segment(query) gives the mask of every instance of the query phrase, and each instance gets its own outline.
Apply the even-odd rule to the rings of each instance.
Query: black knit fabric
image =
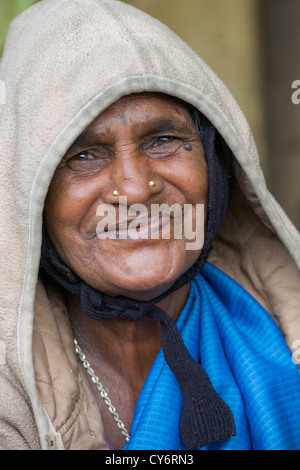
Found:
[[[82,311],[91,319],[101,321],[119,316],[131,321],[136,321],[146,316],[160,320],[162,348],[166,361],[175,375],[180,387],[183,399],[183,405],[180,422],[180,432],[181,438],[187,449],[194,449],[218,441],[226,439],[235,434],[235,426],[232,414],[228,406],[218,395],[212,385],[208,376],[201,366],[193,360],[184,344],[176,325],[169,315],[155,304],[173,292],[191,281],[206,261],[216,235],[222,222],[227,208],[228,190],[228,178],[224,162],[216,148],[216,132],[214,128],[209,122],[205,120],[202,139],[208,166],[209,188],[207,228],[205,242],[200,256],[193,266],[174,283],[169,290],[157,298],[147,302],[140,302],[124,297],[111,297],[96,290],[82,280],[61,260],[43,227],[43,235],[41,261],[41,267],[63,287],[79,297]]]

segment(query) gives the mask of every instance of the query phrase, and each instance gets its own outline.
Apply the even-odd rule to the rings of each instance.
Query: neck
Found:
[[[75,337],[103,386],[116,408],[127,430],[130,430],[136,404],[146,378],[154,360],[161,346],[160,321],[148,317],[145,317],[137,321],[131,321],[116,317],[110,320],[98,321],[90,319],[81,310],[78,299],[69,294],[69,310]],[[91,387],[99,407],[104,428],[105,434],[114,449],[122,449],[125,440],[95,387]],[[187,285],[156,304],[165,311],[176,321],[187,299],[190,287]],[[89,381],[86,371],[84,371]]]
[[[79,300],[69,293],[68,304],[74,335],[92,364],[101,364],[101,370],[104,366],[120,375],[126,380],[135,383],[138,376],[143,382],[147,375],[161,345],[160,332],[160,321],[146,317],[136,321],[126,320],[118,317],[108,320],[100,321],[92,320],[83,313],[80,307]],[[157,304],[161,308],[166,311],[173,320],[176,321],[187,299],[190,287],[186,285]]]

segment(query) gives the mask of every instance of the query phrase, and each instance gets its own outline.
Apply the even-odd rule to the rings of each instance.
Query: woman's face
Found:
[[[66,264],[86,282],[95,288],[111,295],[123,295],[139,300],[148,300],[159,295],[171,286],[175,280],[195,262],[201,251],[201,247],[186,250],[187,239],[183,228],[181,237],[175,234],[175,225],[181,219],[157,217],[155,209],[165,203],[167,208],[177,203],[179,208],[192,207],[192,215],[195,229],[196,204],[206,204],[208,191],[207,170],[203,147],[189,114],[183,103],[166,95],[150,93],[125,96],[105,110],[77,139],[64,157],[53,177],[45,204],[45,219],[48,233],[57,251]],[[103,228],[108,212],[103,212],[103,208],[110,208],[109,213],[117,216],[116,225]],[[134,204],[140,204],[146,211],[138,222]],[[117,237],[102,239],[112,233],[112,226]],[[170,236],[161,235],[166,228],[170,231]],[[151,228],[156,231],[156,237],[151,237]],[[141,238],[133,236],[141,231]],[[113,195],[116,188],[120,196]]]

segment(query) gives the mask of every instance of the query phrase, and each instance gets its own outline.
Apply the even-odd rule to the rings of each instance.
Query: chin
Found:
[[[118,293],[114,294],[116,295],[123,296],[138,301],[150,301],[158,297],[162,294],[167,291],[172,284],[172,283],[169,284],[152,286],[147,289],[146,290],[144,285],[142,290],[140,286],[135,289],[129,290],[128,288],[126,289],[120,289],[119,287]]]
[[[167,291],[178,278],[193,264],[199,253],[193,253],[185,250],[183,244],[176,241],[171,243],[152,245],[141,246],[137,249],[136,245],[129,249],[127,244],[122,249],[114,250],[102,250],[98,252],[89,265],[86,265],[83,273],[81,264],[80,271],[76,273],[81,277],[89,284],[96,289],[111,296],[122,296],[141,301],[148,301],[157,297]]]
[[[109,289],[105,289],[105,292],[110,295],[128,297],[140,301],[148,301],[154,299],[162,294],[169,289],[172,285],[184,271],[184,270],[177,269],[172,272],[170,271],[159,272],[157,270],[148,275],[136,270],[134,276],[119,276],[118,278],[110,276],[110,280],[111,284]]]

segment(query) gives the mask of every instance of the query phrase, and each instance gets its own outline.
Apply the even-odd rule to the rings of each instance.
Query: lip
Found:
[[[152,240],[161,238],[161,234],[168,228],[173,220],[173,217],[169,214],[158,213],[156,214],[146,215],[139,217],[131,218],[127,218],[122,221],[115,224],[109,224],[109,230],[97,233],[97,237],[100,239],[125,240],[134,240],[134,241],[151,239]]]

